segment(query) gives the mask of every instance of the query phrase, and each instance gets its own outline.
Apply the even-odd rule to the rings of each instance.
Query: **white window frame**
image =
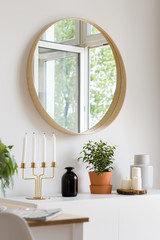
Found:
[[[89,23],[83,22],[81,22],[82,28],[81,26],[82,31],[81,38],[82,46],[90,48],[95,47],[101,46],[107,44],[107,40],[106,39],[103,35],[102,33],[92,34],[88,34],[88,27]]]

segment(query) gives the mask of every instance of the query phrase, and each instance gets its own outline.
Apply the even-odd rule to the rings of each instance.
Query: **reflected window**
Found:
[[[62,126],[73,131],[79,132],[79,106],[78,101],[79,92],[78,94],[79,88],[78,89],[79,81],[79,53],[75,53],[62,51],[58,51],[40,47],[39,50],[39,68],[38,66],[39,71],[38,73],[39,77],[38,86],[38,95],[41,102],[43,106],[51,117]]]
[[[65,19],[62,21],[60,21],[56,23],[47,29],[43,35],[42,34],[41,40],[57,43],[61,43],[70,45],[74,45],[79,44],[79,37],[80,21],[72,19]]]
[[[47,112],[57,123],[71,131],[78,132],[83,132],[94,126],[104,115],[110,106],[115,92],[116,84],[116,66],[114,57],[111,49],[106,40],[96,27],[82,21],[70,19],[66,19],[58,22],[51,26],[43,35],[38,44],[34,59],[34,75],[35,85],[40,101]]]

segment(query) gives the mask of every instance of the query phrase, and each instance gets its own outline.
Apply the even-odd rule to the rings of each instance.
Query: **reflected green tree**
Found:
[[[57,22],[54,26],[54,38],[55,42],[61,42],[67,40],[69,40],[75,38],[75,20],[71,19],[65,19],[62,21]]]
[[[94,125],[101,119],[108,109],[112,101],[114,95],[116,84],[116,66],[114,56],[112,51],[109,45],[90,49],[90,82],[89,86],[90,106],[90,116],[89,127],[92,127]]]
[[[76,94],[77,84],[78,86],[77,80],[76,71],[75,71],[78,59],[75,57],[70,57],[66,58],[63,58],[55,61],[55,104],[54,108],[55,114],[55,121],[57,122],[64,127],[71,130],[72,131],[78,131],[77,110],[78,94]]]

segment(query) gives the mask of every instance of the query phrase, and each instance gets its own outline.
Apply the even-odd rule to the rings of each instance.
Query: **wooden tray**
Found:
[[[147,190],[145,189],[139,190],[135,190],[129,189],[131,190],[123,189],[117,189],[117,193],[124,195],[138,195],[147,194]]]

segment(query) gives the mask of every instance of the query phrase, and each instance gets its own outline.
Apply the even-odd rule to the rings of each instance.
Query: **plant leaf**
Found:
[[[90,170],[94,170],[95,171],[99,173],[97,174],[102,174],[103,172],[107,172],[113,170],[113,166],[112,165],[114,160],[114,151],[116,150],[116,146],[109,146],[107,142],[103,142],[101,139],[99,142],[94,142],[90,140],[89,139],[88,143],[84,144],[83,149],[80,153],[80,157],[76,160],[82,160],[82,162],[86,163],[86,168]]]
[[[16,173],[18,173],[18,166],[15,160],[13,154],[12,156],[11,152],[10,152],[13,147],[13,145],[6,146],[5,143],[4,145],[0,139],[0,171],[1,189],[3,194],[5,197],[5,194],[6,188],[10,188],[10,184],[13,189],[13,175]]]

